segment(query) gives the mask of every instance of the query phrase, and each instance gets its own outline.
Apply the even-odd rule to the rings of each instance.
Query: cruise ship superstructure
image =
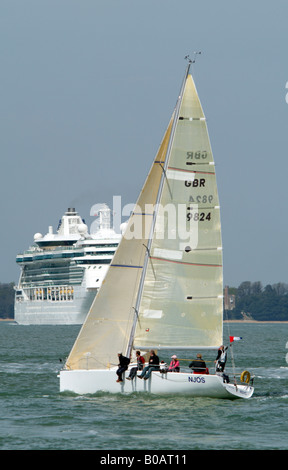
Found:
[[[121,234],[117,234],[111,227],[111,212],[108,205],[104,204],[99,208],[97,229],[96,233],[88,233],[88,227],[74,208],[69,208],[60,221],[57,233],[53,233],[53,229],[50,225],[48,233],[44,236],[38,232],[34,236],[34,244],[26,251],[16,257],[16,262],[21,267],[21,272],[15,295],[15,310],[14,319],[19,324],[82,324],[105,276],[121,238]]]

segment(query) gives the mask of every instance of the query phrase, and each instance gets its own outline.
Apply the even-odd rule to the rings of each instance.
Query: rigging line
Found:
[[[97,362],[103,367],[106,368],[110,368],[108,367],[107,367],[107,363],[106,361],[104,362],[100,360],[99,360],[98,356],[95,356],[91,354],[90,356],[85,356],[81,357],[76,361],[70,362],[69,366],[68,364],[67,367],[69,369],[76,370],[78,369],[73,369],[73,365],[80,363],[81,361],[85,361],[86,363],[87,370],[90,370],[88,364],[90,359],[95,360],[93,361]],[[115,365],[109,361],[108,360],[108,364]]]
[[[236,370],[234,357],[233,350],[233,346],[232,348],[233,343],[232,343],[228,346],[230,346],[231,360],[233,375],[234,381],[234,383],[237,387],[236,378]],[[228,335],[230,338],[230,329],[228,315],[227,311],[224,308],[224,314],[226,317],[227,323]]]
[[[176,263],[184,265],[198,266],[205,267],[221,267],[222,269],[222,264],[204,264],[187,262],[166,258],[156,257],[154,256],[150,258],[160,261],[167,262]]]
[[[236,375],[235,362],[234,360],[233,349],[232,345],[233,343],[230,344],[231,357],[232,367],[234,379],[234,386],[235,384],[237,388]]]
[[[138,312],[135,307],[132,307],[134,310],[136,314],[138,319],[139,319],[139,315]]]
[[[146,249],[147,250],[151,265],[154,277],[155,281],[156,280],[156,276],[154,268],[152,261],[152,257],[151,257],[149,248],[144,244],[143,245]]]
[[[170,196],[171,200],[172,198],[172,192],[170,186],[169,181],[167,177],[167,173],[166,170],[162,164],[162,162],[159,162],[159,164],[161,167],[163,171],[166,181]]]
[[[136,318],[137,316],[137,321],[139,322],[140,328],[141,326],[141,322],[140,321],[139,314],[135,307],[132,307],[135,312]]]
[[[110,264],[110,267],[116,267],[127,268],[131,268],[142,269],[143,267],[144,266],[136,265],[132,265],[116,264]]]
[[[176,358],[180,361],[185,361],[189,362],[188,361],[192,362],[194,360],[198,360],[194,358],[193,359],[183,358],[178,358],[178,357]],[[206,360],[205,358],[205,363],[213,363],[216,361],[210,360]]]

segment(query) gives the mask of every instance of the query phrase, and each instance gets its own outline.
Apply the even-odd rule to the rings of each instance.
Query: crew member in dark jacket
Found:
[[[202,359],[202,355],[198,353],[197,356],[198,357],[195,359],[189,364],[189,368],[191,368],[194,374],[195,373],[206,374],[206,364],[204,360]]]
[[[149,363],[148,366],[145,367],[142,372],[141,375],[138,375],[139,378],[146,380],[150,377],[152,371],[155,370],[159,370],[159,357],[156,355],[154,350],[151,350],[150,353]]]
[[[126,371],[130,362],[130,359],[122,355],[122,353],[118,353],[119,361],[118,368],[116,372],[118,379],[117,378],[116,382],[122,382],[122,373]]]
[[[127,380],[133,380],[136,375],[137,371],[142,370],[143,370],[144,364],[145,364],[145,360],[143,356],[142,357],[140,351],[136,351],[137,366],[131,368],[129,376],[128,375]]]

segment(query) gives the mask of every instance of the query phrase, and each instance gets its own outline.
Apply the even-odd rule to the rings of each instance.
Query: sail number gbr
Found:
[[[186,187],[205,187],[205,178],[196,178],[191,181],[187,180],[184,183]]]

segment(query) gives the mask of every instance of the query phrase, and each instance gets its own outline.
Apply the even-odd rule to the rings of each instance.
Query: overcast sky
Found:
[[[0,282],[17,282],[20,271],[15,261],[16,255],[30,246],[35,232],[47,233],[49,224],[56,230],[59,220],[68,207],[75,207],[89,227],[94,220],[89,211],[93,204],[107,202],[112,208],[113,196],[121,196],[123,205],[135,202],[159,145],[176,101],[186,65],[184,55],[202,51],[192,71],[207,121],[215,161],[221,208],[225,284],[236,286],[247,280],[267,283],[288,282],[288,182],[288,97],[286,102],[288,75],[288,0],[244,0],[237,2],[222,0],[101,0],[0,0],[1,132],[1,233]]]

